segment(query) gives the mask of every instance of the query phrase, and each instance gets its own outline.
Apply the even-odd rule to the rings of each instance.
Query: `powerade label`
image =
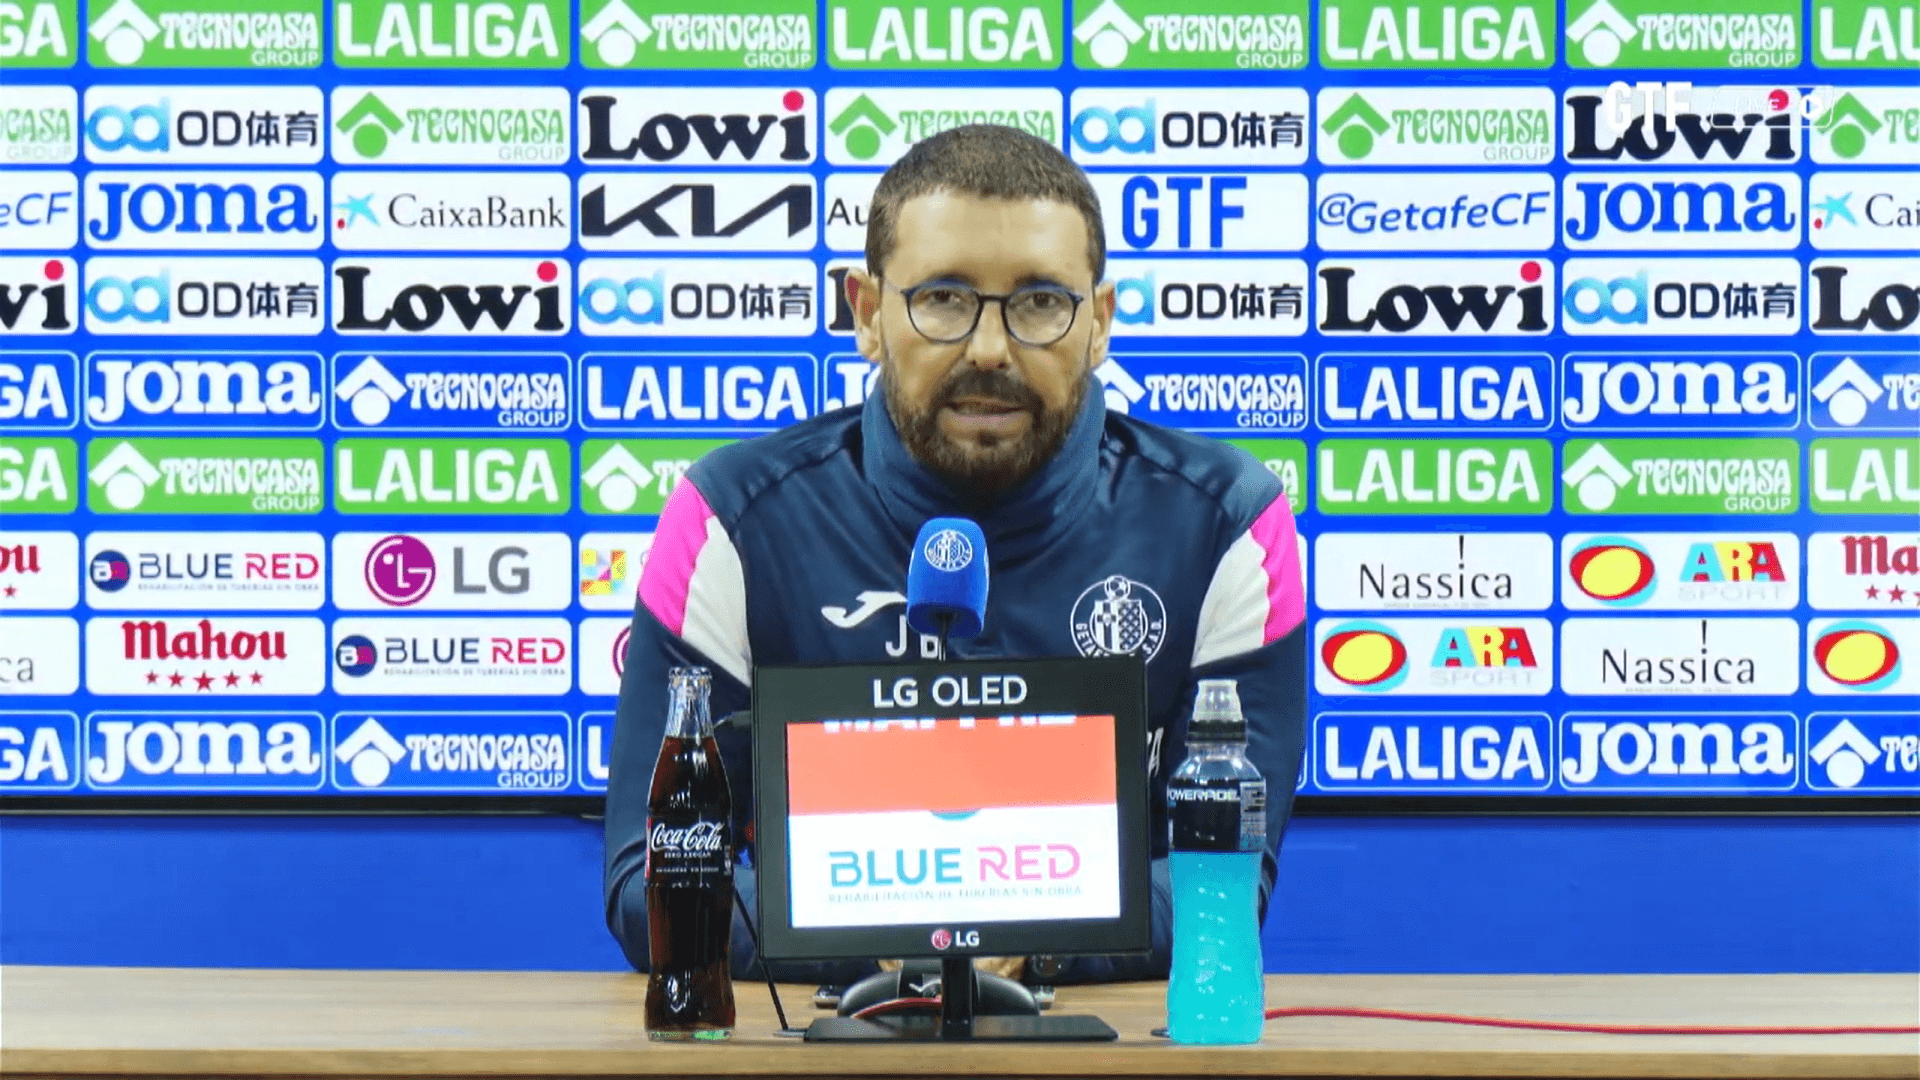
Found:
[[[1234,777],[1197,777],[1176,775],[1168,781],[1167,792],[1172,851],[1224,852],[1261,850],[1265,842],[1267,781]]]

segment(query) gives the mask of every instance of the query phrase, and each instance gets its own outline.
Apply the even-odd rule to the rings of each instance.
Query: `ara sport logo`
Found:
[[[1552,625],[1543,619],[1513,619],[1502,625],[1462,625],[1449,619],[1323,620],[1317,630],[1316,690],[1324,694],[1477,696],[1482,695],[1542,695],[1552,690]],[[1423,658],[1426,667],[1421,677],[1409,678]]]
[[[80,288],[77,264],[69,257],[0,257],[0,328],[13,335],[46,335],[71,333],[75,326]]]
[[[1574,611],[1637,608],[1648,610],[1790,610],[1798,601],[1799,541],[1790,534],[1666,534],[1572,535],[1564,538],[1563,604]]]
[[[254,166],[311,165],[320,161],[322,153],[323,98],[318,88],[263,86],[95,86],[86,89],[84,130],[86,155],[90,162],[128,166]]]
[[[1903,654],[1920,644],[1919,620],[1891,620],[1884,622],[1856,619],[1810,621],[1808,628],[1809,689],[1816,694],[1914,692],[1913,680],[1907,676]]]
[[[590,165],[607,166],[716,165],[797,168],[815,160],[814,133],[819,120],[815,94],[807,88],[737,88],[715,87],[669,91],[630,88],[584,89],[579,97],[580,159]],[[659,111],[661,102],[696,99],[703,107],[697,111]]]
[[[1316,267],[1321,286],[1315,299],[1319,332],[1330,335],[1383,334],[1421,336],[1450,335],[1483,336],[1547,334],[1553,329],[1554,263],[1544,259],[1415,259],[1324,260]]]
[[[388,334],[396,332],[457,336],[504,335],[523,336],[565,333],[568,328],[566,297],[571,290],[569,262],[555,259],[378,259],[340,260],[334,264],[333,328],[340,334]]]

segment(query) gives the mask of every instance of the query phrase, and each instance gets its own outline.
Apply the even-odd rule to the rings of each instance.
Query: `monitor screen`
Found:
[[[902,925],[952,920],[980,923],[1119,916],[1119,843],[1113,716],[1064,714],[834,720],[786,725],[789,846],[793,924],[799,928]]]
[[[762,950],[773,959],[1143,951],[1148,945],[1145,669],[1133,658],[1090,660],[994,661],[756,669],[753,688],[756,861],[759,873]]]

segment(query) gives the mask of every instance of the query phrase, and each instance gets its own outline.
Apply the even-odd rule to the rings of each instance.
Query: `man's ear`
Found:
[[[1106,359],[1116,302],[1116,291],[1112,282],[1103,282],[1095,287],[1094,292],[1088,303],[1093,320],[1087,355],[1092,369],[1097,369]]]
[[[879,313],[881,297],[880,280],[863,269],[849,270],[845,278],[846,298],[854,320],[856,346],[859,352],[870,361],[878,363],[885,352],[880,338]]]

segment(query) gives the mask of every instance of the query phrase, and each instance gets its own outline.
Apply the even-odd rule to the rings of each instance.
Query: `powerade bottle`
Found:
[[[1245,755],[1246,729],[1234,680],[1201,680],[1188,735],[1189,755],[1168,780],[1173,931],[1168,1007],[1169,1036],[1174,1042],[1192,1044],[1237,1044],[1258,1042],[1263,1032],[1265,1002],[1258,908],[1258,892],[1266,830],[1266,782]]]

